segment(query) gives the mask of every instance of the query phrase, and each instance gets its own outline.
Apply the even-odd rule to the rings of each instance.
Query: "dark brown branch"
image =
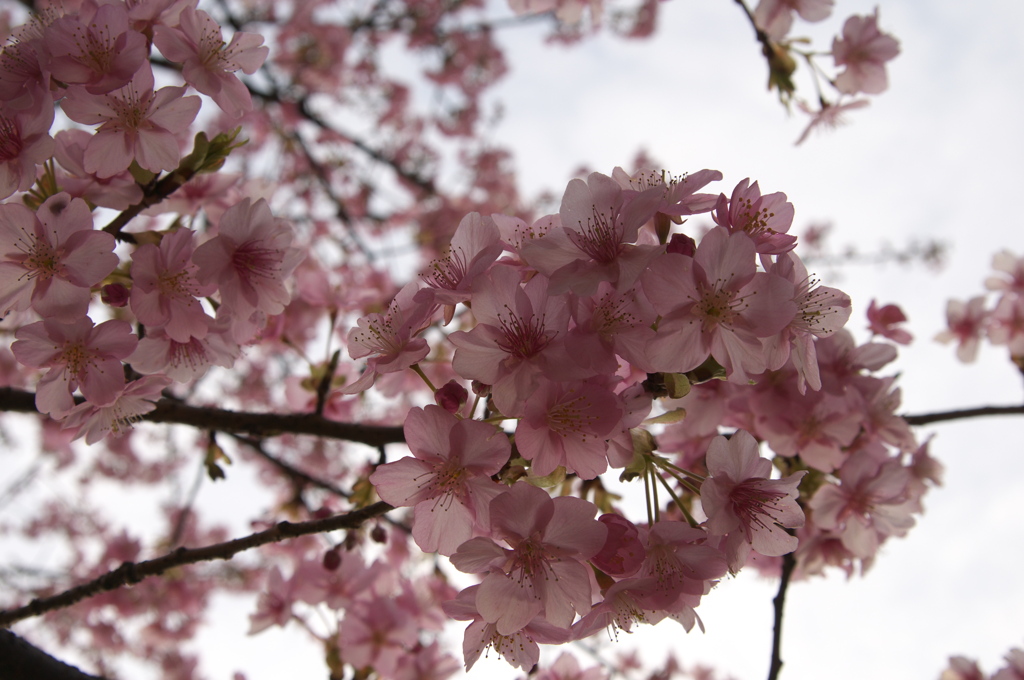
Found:
[[[923,414],[902,416],[907,423],[914,426],[954,420],[987,416],[1004,415],[1019,415],[1024,414],[1024,406],[985,406],[974,408]]]
[[[793,552],[783,556],[782,569],[778,593],[773,600],[774,610],[774,619],[772,652],[770,669],[767,680],[777,680],[783,664],[781,657],[781,637],[785,598],[796,562]]]
[[[87,674],[49,655],[8,630],[0,630],[0,680],[104,680],[97,676]]]
[[[348,499],[351,495],[336,485],[311,475],[269,453],[258,439],[237,435],[233,435],[236,440],[246,445],[259,456],[281,470],[290,478],[301,485],[308,485],[325,490],[340,497]]]
[[[230,559],[237,553],[267,544],[301,536],[345,529],[356,529],[368,520],[383,515],[394,508],[388,504],[381,501],[364,508],[336,516],[300,523],[280,522],[270,529],[226,542],[193,549],[179,548],[164,556],[137,564],[129,562],[91,581],[54,596],[36,599],[21,608],[0,611],[0,627],[8,627],[15,622],[50,611],[64,608],[103,592],[138,583],[151,576],[159,575],[175,567],[209,561]]]
[[[373,447],[405,441],[402,427],[366,425],[333,421],[319,415],[309,413],[291,414],[263,413],[233,411],[210,407],[191,406],[168,399],[160,399],[155,410],[142,416],[142,420],[159,423],[173,423],[189,425],[202,429],[247,433],[257,436],[275,436],[285,433],[311,435],[366,444]],[[37,412],[34,393],[10,388],[0,388],[0,411]]]
[[[195,174],[191,170],[180,168],[161,179],[150,187],[144,187],[144,196],[140,202],[129,207],[120,213],[103,228],[104,231],[113,235],[119,240],[134,243],[135,239],[132,234],[122,232],[123,228],[134,218],[146,209],[163,201],[185,184]]]

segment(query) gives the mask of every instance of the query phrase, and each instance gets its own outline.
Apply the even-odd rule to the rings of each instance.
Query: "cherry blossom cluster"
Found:
[[[382,500],[412,509],[412,537],[422,551],[448,556],[456,569],[480,578],[444,608],[451,617],[470,622],[465,643],[467,668],[490,646],[514,665],[528,669],[538,659],[538,643],[558,643],[672,617],[689,630],[699,621],[695,608],[721,577],[754,559],[763,568],[796,550],[800,573],[869,565],[881,542],[910,528],[928,482],[938,481],[939,469],[895,412],[900,400],[892,379],[871,375],[895,358],[896,348],[884,342],[857,346],[843,327],[851,313],[850,298],[810,277],[794,251],[793,207],[781,192],[763,195],[756,181],[742,180],[729,195],[699,193],[722,174],[707,169],[685,176],[616,170],[611,177],[597,173],[568,183],[559,212],[528,222],[517,217],[471,213],[461,221],[447,254],[429,264],[420,281],[403,287],[386,311],[363,316],[348,335],[350,355],[367,361],[363,374],[341,391],[357,394],[394,372],[419,373],[434,391],[436,404],[410,410],[404,434],[413,456],[380,466],[369,478]],[[633,522],[615,507],[585,498],[608,470],[644,480],[648,522]],[[687,216],[709,214],[714,223],[698,241],[674,228]],[[455,379],[436,389],[420,366],[449,361]],[[760,455],[758,440],[768,443],[784,476],[772,480],[772,461]],[[544,487],[563,489],[553,499]]]
[[[1013,361],[1020,365],[1024,358],[1024,258],[1017,256],[1008,250],[1002,250],[993,257],[994,274],[986,278],[984,285],[991,295],[992,299],[987,295],[976,296],[965,302],[961,300],[949,300],[946,312],[948,329],[939,333],[936,339],[944,343],[957,342],[956,354],[959,360],[969,363],[976,359],[982,339],[986,339],[994,345],[1006,346]]]
[[[238,32],[226,44],[219,25],[193,3],[162,1],[129,4],[85,1],[75,10],[52,8],[18,30],[0,58],[0,146],[0,196],[23,192],[21,201],[0,203],[0,312],[15,329],[11,351],[20,364],[41,373],[36,390],[36,408],[92,443],[149,410],[171,381],[188,382],[202,375],[212,365],[231,366],[244,346],[291,300],[284,283],[303,256],[292,244],[292,227],[272,215],[268,203],[235,193],[220,212],[206,211],[217,222],[203,235],[177,221],[168,229],[125,232],[116,219],[101,230],[97,224],[99,207],[129,211],[159,203],[161,178],[174,189],[192,176],[213,175],[231,149],[233,134],[196,138],[194,151],[183,158],[181,150],[202,103],[199,96],[185,94],[191,88],[210,97],[230,117],[252,108],[248,92],[234,72],[253,73],[268,55],[260,36]],[[186,85],[157,87],[150,58],[153,48],[179,66]],[[51,135],[55,105],[79,127]],[[136,244],[126,257],[115,251],[118,239]],[[138,378],[126,382],[126,366]]]

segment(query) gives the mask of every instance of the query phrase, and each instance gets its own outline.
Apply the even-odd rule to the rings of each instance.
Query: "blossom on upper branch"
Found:
[[[649,345],[649,357],[660,372],[685,372],[694,369],[712,355],[735,380],[742,381],[765,370],[765,357],[760,339],[779,332],[790,323],[796,312],[792,284],[756,270],[754,241],[743,231],[729,233],[723,226],[712,230],[702,239],[693,258],[673,253],[661,254],[642,275],[643,288],[655,309],[662,317],[656,337]]]
[[[878,8],[870,16],[850,16],[843,25],[842,36],[834,39],[832,52],[837,67],[846,66],[845,70],[836,77],[834,84],[844,94],[855,94],[859,92],[870,94],[879,94],[889,87],[884,64],[894,58],[900,53],[899,42],[890,35],[880,31],[877,25],[878,17]]]
[[[184,132],[196,117],[201,103],[198,96],[184,96],[185,87],[165,87],[155,91],[152,68],[147,64],[139,69],[128,84],[107,94],[92,95],[82,86],[71,86],[62,104],[63,111],[75,122],[100,126],[86,148],[84,159],[86,171],[104,178],[113,176],[129,168],[134,159],[140,167],[155,173],[176,168],[180,159],[179,135]]]
[[[631,288],[651,259],[662,250],[656,245],[636,245],[640,227],[653,217],[665,194],[664,187],[656,187],[640,192],[624,190],[615,180],[599,173],[591,173],[586,182],[577,178],[568,183],[560,208],[560,228],[553,228],[544,238],[527,243],[522,248],[523,259],[551,280],[552,294],[560,294],[569,290],[580,295],[592,295],[601,281],[608,281],[621,290]]]
[[[254,74],[267,58],[270,49],[263,45],[263,37],[258,34],[235,32],[229,44],[223,42],[220,26],[204,11],[187,7],[180,13],[180,24],[173,28],[163,25],[155,26],[153,42],[167,59],[182,64],[182,74],[186,82],[202,93],[210,96],[229,116],[238,117],[252,108],[251,96],[247,88],[233,73],[240,70],[247,74]]]
[[[89,94],[104,94],[125,86],[148,59],[148,48],[146,36],[131,28],[127,9],[123,3],[110,3],[97,6],[83,5],[81,12],[66,14],[56,20],[45,29],[43,40],[48,57],[47,64],[53,77],[67,85],[83,85]]]
[[[790,30],[794,19],[794,11],[804,20],[810,22],[822,21],[831,15],[834,0],[761,0],[753,12],[754,23],[761,29],[774,41],[779,41],[786,37]]]

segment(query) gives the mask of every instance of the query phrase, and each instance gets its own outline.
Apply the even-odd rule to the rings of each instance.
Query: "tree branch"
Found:
[[[0,668],[0,680],[104,680],[97,676],[87,674],[51,656],[8,630],[0,630],[0,658],[4,664]]]
[[[782,570],[778,593],[773,600],[774,610],[774,619],[772,653],[768,680],[777,680],[783,664],[781,657],[781,645],[782,623],[785,599],[787,591],[796,563],[793,553],[783,555]]]
[[[190,425],[198,428],[231,432],[244,432],[257,436],[275,436],[283,433],[311,435],[366,444],[375,447],[386,444],[404,442],[403,428],[395,426],[379,426],[337,422],[313,413],[286,414],[233,411],[210,407],[191,406],[166,398],[159,401],[155,410],[142,416],[142,420],[159,423],[173,423]],[[37,412],[34,393],[11,388],[0,388],[0,411]]]
[[[259,546],[305,535],[328,532],[343,529],[356,529],[368,520],[383,515],[394,508],[390,505],[381,501],[361,509],[327,518],[299,523],[281,522],[267,530],[226,542],[193,549],[179,548],[164,556],[140,563],[125,562],[119,567],[91,581],[50,597],[38,598],[19,608],[0,611],[0,627],[8,627],[15,622],[50,611],[67,607],[97,594],[140,582],[148,577],[161,574],[175,567],[207,561],[231,559],[235,554]]]
[[[901,416],[909,425],[922,425],[953,420],[996,415],[1019,415],[1024,414],[1024,406],[986,406],[973,408],[923,414]]]

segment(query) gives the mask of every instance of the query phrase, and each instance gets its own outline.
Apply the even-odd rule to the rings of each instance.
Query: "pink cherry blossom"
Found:
[[[581,669],[578,661],[573,655],[567,652],[562,652],[554,662],[536,674],[536,680],[608,680],[608,671],[598,666],[591,667],[585,670]]]
[[[570,315],[564,296],[548,296],[548,279],[537,274],[521,288],[519,273],[511,267],[499,265],[492,269],[474,292],[473,311],[478,323],[471,331],[455,331],[448,339],[457,348],[451,364],[461,377],[493,386],[491,393],[498,409],[505,415],[515,416],[521,413],[526,400],[543,380],[569,380],[589,377],[590,372],[578,367],[569,356],[564,339]]]
[[[137,372],[145,375],[164,374],[178,382],[187,382],[202,377],[214,365],[231,368],[241,351],[224,319],[212,322],[203,338],[192,336],[184,342],[178,342],[167,335],[164,329],[155,329],[148,331],[146,336],[140,340],[136,349],[126,360]]]
[[[418,630],[414,619],[401,610],[392,599],[385,597],[375,597],[369,600],[359,601],[347,609],[340,625],[337,639],[340,650],[347,662],[358,668],[372,667],[383,677],[392,677],[399,660],[417,640]]]
[[[378,467],[370,477],[381,498],[394,506],[415,506],[413,536],[422,551],[451,555],[461,544],[489,528],[489,504],[504,489],[491,480],[509,460],[511,447],[507,436],[492,425],[477,421],[460,419],[440,407],[431,405],[423,409],[411,409],[404,424],[405,438],[414,456]]]
[[[791,251],[795,246],[797,238],[786,233],[791,227],[794,214],[794,209],[784,193],[778,192],[762,196],[757,181],[749,185],[749,178],[741,181],[735,188],[731,197],[727,199],[723,193],[719,198],[712,215],[717,224],[728,229],[730,233],[742,230],[754,241],[757,253],[776,254]]]
[[[637,369],[647,372],[657,372],[646,355],[648,344],[656,337],[653,328],[657,315],[647,298],[641,286],[637,285],[623,292],[617,292],[610,282],[601,282],[593,296],[577,298],[571,310],[575,325],[569,332],[567,342],[573,349],[572,358],[578,364],[599,374],[608,375],[618,372],[619,356]]]
[[[44,40],[49,58],[47,64],[54,78],[70,85],[83,85],[89,94],[104,94],[125,86],[145,63],[148,57],[147,37],[130,27],[127,9],[123,4],[100,4],[91,11],[84,6],[81,13],[64,15],[48,26],[44,33]]]
[[[59,175],[59,185],[70,195],[84,199],[97,206],[123,210],[141,201],[143,197],[142,189],[127,170],[106,178],[100,178],[85,170],[85,151],[93,135],[82,129],[70,129],[59,131],[55,137],[56,146],[54,156],[61,167],[66,172]]]
[[[536,617],[519,630],[509,634],[500,634],[496,624],[484,621],[477,609],[478,592],[481,586],[475,585],[461,591],[455,600],[443,603],[444,612],[454,620],[471,621],[464,634],[463,647],[466,671],[470,670],[485,650],[492,649],[512,666],[528,671],[536,665],[539,659],[539,644],[562,644],[570,637],[568,631],[550,624],[541,617]]]
[[[701,504],[708,518],[706,526],[711,536],[729,536],[725,544],[731,570],[735,571],[745,563],[747,550],[751,547],[762,555],[777,556],[792,552],[798,545],[797,538],[784,530],[803,526],[805,515],[797,503],[797,487],[806,472],[801,471],[779,480],[769,479],[772,468],[771,461],[760,456],[757,441],[748,433],[740,429],[728,439],[722,436],[713,439],[707,453],[707,468],[710,475],[701,485]]]
[[[560,209],[560,228],[552,229],[544,238],[524,244],[522,251],[523,259],[551,280],[552,294],[560,294],[570,289],[580,295],[592,295],[600,281],[609,281],[621,291],[632,287],[648,262],[661,251],[655,245],[636,245],[640,227],[653,217],[665,193],[664,187],[655,187],[642,192],[626,191],[613,178],[593,172],[586,180],[574,179],[567,186]]]
[[[999,670],[992,676],[992,680],[1024,680],[1024,649],[1020,648],[1013,648],[1004,656],[1007,665]]]
[[[620,578],[632,576],[639,570],[647,554],[639,537],[639,530],[635,525],[623,516],[612,513],[604,513],[597,519],[608,528],[607,540],[601,550],[591,558],[591,564],[606,574]]]
[[[880,335],[900,344],[909,344],[912,340],[912,335],[904,329],[895,327],[896,325],[907,321],[907,317],[898,306],[891,304],[878,307],[875,300],[871,300],[867,313],[869,324],[869,329],[873,334]]]
[[[773,275],[781,276],[792,284],[794,295],[792,299],[797,308],[797,312],[790,324],[777,335],[770,336],[764,339],[767,368],[774,371],[780,368],[791,358],[798,375],[797,389],[803,394],[808,384],[815,391],[822,389],[814,339],[828,337],[843,327],[848,320],[852,310],[850,297],[834,288],[820,286],[818,281],[810,276],[800,259],[792,251],[777,256],[776,262],[770,265],[769,272]]]
[[[800,145],[810,136],[811,132],[817,129],[835,129],[846,122],[843,116],[846,112],[868,106],[870,102],[866,100],[856,100],[840,103],[830,103],[821,99],[819,109],[812,108],[805,101],[798,101],[797,106],[801,111],[811,116],[811,119],[795,143],[796,145]],[[805,243],[807,237],[805,233]]]
[[[821,21],[831,16],[834,0],[760,0],[753,13],[754,22],[773,40],[779,41],[786,37],[790,30],[794,19],[794,11],[804,20],[810,22]]]
[[[1024,257],[1018,257],[1009,250],[1004,249],[993,256],[993,268],[998,274],[986,278],[984,284],[987,290],[1011,292],[1024,296]]]
[[[233,73],[240,70],[247,74],[254,74],[267,58],[269,51],[260,35],[238,31],[233,34],[229,44],[224,43],[220,27],[206,12],[187,6],[180,12],[180,23],[175,29],[164,25],[155,26],[153,42],[168,60],[182,64],[182,74],[186,82],[202,93],[210,96],[229,116],[238,117],[252,108],[251,97],[247,88]]]
[[[292,606],[296,598],[294,593],[296,584],[294,579],[285,580],[279,568],[275,565],[270,571],[266,588],[259,596],[256,612],[250,614],[250,627],[248,633],[254,635],[274,625],[283,626],[292,618]]]
[[[669,372],[686,372],[698,367],[710,355],[724,367],[733,379],[742,381],[765,370],[765,358],[760,337],[770,336],[788,326],[796,312],[792,285],[779,278],[756,271],[754,242],[742,230],[730,234],[724,227],[711,230],[702,240],[693,258],[671,253],[663,255],[650,264],[642,278],[643,288],[655,309],[663,317],[658,327],[658,335],[649,345],[648,357],[659,370]]]
[[[620,428],[623,413],[614,392],[595,381],[560,383],[543,381],[526,404],[524,415],[516,429],[516,444],[522,456],[532,462],[531,469],[537,476],[547,476],[560,466],[584,479],[593,479],[606,470],[608,461],[606,452],[609,435]]]
[[[48,198],[35,213],[16,202],[0,205],[0,290],[0,315],[30,307],[45,317],[66,322],[76,321],[87,313],[91,295],[90,287],[97,284],[117,266],[119,259],[114,252],[115,240],[110,234],[93,229],[92,216],[86,203],[65,193],[60,193]]]
[[[36,181],[37,167],[53,155],[54,141],[49,132],[54,119],[54,109],[50,95],[42,89],[35,89],[23,97],[32,104],[15,109],[9,102],[0,102],[0,200],[7,198],[17,191],[27,191]]]
[[[881,540],[890,535],[903,535],[914,523],[911,513],[913,508],[907,501],[907,489],[910,478],[910,471],[893,458],[881,464],[869,451],[859,451],[851,456],[839,471],[840,484],[827,484],[818,489],[809,502],[815,524],[822,528],[834,531],[840,535],[843,545],[859,558],[869,558],[874,555]]]
[[[66,325],[51,318],[22,327],[15,334],[17,341],[10,346],[17,360],[26,366],[49,369],[39,382],[36,393],[36,406],[41,411],[59,420],[76,405],[71,393],[80,388],[85,399],[95,406],[107,406],[115,401],[124,387],[124,374],[121,361],[135,349],[137,339],[127,322],[118,320],[106,321],[96,326],[86,317]]]
[[[86,171],[103,178],[112,177],[129,168],[133,160],[141,167],[156,173],[177,168],[180,158],[179,137],[195,119],[201,103],[197,96],[184,96],[185,87],[165,87],[155,92],[152,68],[146,64],[136,72],[128,84],[107,94],[93,95],[81,86],[70,87],[62,105],[65,113],[75,122],[100,126],[86,148],[84,158]]]
[[[692,527],[683,522],[661,520],[646,530],[643,535],[647,552],[646,559],[634,578],[641,579],[651,579],[652,583],[636,595],[645,610],[659,610],[677,619],[688,632],[698,620],[694,610],[703,595],[707,593],[714,581],[726,574],[727,563],[722,551],[708,542],[708,534],[702,529]]]
[[[453,235],[448,252],[445,256],[431,262],[423,277],[437,304],[452,305],[470,300],[474,280],[484,273],[502,252],[499,231],[493,219],[474,212],[463,218]]]
[[[714,207],[718,199],[717,195],[695,192],[713,181],[720,181],[723,176],[721,172],[706,169],[690,174],[679,176],[673,176],[664,171],[642,170],[629,176],[620,166],[613,169],[612,178],[623,188],[641,193],[651,189],[660,189],[663,193],[656,212],[678,218],[682,216],[708,212]]]
[[[209,324],[214,319],[205,314],[197,298],[212,294],[217,288],[213,285],[200,286],[194,277],[198,268],[192,261],[194,232],[185,227],[162,237],[160,244],[142,244],[133,253],[131,271],[133,284],[131,292],[131,307],[139,322],[153,329],[163,328],[168,337],[179,343],[187,343],[192,337],[205,338]]]
[[[985,297],[977,296],[965,303],[959,300],[948,300],[946,314],[948,329],[940,332],[935,338],[939,342],[948,343],[954,340],[958,341],[957,350],[957,356],[960,361],[967,363],[973,362],[977,356],[980,342],[988,322],[988,313],[985,307]]]
[[[594,519],[597,507],[581,498],[565,496],[553,499],[542,490],[527,483],[518,483],[491,502],[490,513],[492,538],[479,537],[463,543],[451,558],[453,566],[465,573],[485,573],[476,600],[476,606],[484,621],[495,624],[500,635],[510,635],[523,628],[538,615],[555,626],[568,629],[576,613],[584,614],[590,609],[592,595],[589,569],[582,563],[603,548],[608,528]],[[494,539],[503,540],[510,548],[502,548]]]
[[[254,202],[247,198],[225,212],[220,221],[217,236],[197,247],[192,256],[193,261],[197,266],[196,279],[202,287],[215,283],[220,292],[222,307],[230,311],[233,318],[244,321],[257,311],[269,315],[281,314],[291,298],[285,282],[303,257],[302,251],[291,246],[293,236],[291,227],[283,220],[274,217],[264,198]]]
[[[124,434],[135,421],[156,408],[155,402],[161,398],[161,391],[171,384],[172,380],[165,376],[146,376],[128,384],[118,397],[110,405],[98,406],[88,402],[84,402],[72,408],[62,422],[63,428],[74,430],[76,438],[84,436],[87,444],[94,444],[111,433],[116,436]]]
[[[347,338],[350,356],[354,359],[369,356],[366,369],[358,380],[344,387],[343,393],[350,394],[361,392],[372,386],[379,375],[401,371],[417,363],[426,357],[430,350],[426,340],[418,335],[430,324],[437,307],[430,296],[425,297],[418,295],[418,286],[411,282],[401,289],[391,302],[386,313],[372,313],[358,319],[356,328],[352,329]]]
[[[835,78],[835,85],[840,91],[847,94],[862,92],[869,94],[877,94],[883,92],[888,86],[885,64],[896,57],[900,51],[898,40],[878,29],[878,8],[870,16],[850,16],[844,24],[841,37],[834,38],[832,51],[837,68],[844,65],[846,69]]]

